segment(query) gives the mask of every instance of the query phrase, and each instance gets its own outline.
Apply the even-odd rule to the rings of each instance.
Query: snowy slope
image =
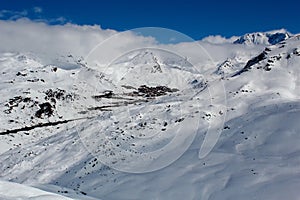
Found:
[[[0,199],[4,200],[19,199],[44,199],[61,200],[65,200],[70,199],[60,195],[53,194],[34,188],[15,183],[3,181],[0,181]]]
[[[91,198],[81,195],[83,196],[78,197],[78,195],[69,195],[74,198],[72,198],[64,197],[66,196],[56,194],[49,192],[30,186],[22,184],[20,184],[12,182],[4,181],[0,181],[0,199],[3,200],[10,200],[15,199],[30,200],[34,199],[39,200],[61,200],[82,199],[91,200],[95,198]],[[66,191],[62,190],[61,193],[69,193]]]
[[[215,57],[228,59],[216,59],[214,65],[206,66],[212,68],[202,73],[185,58],[162,50],[146,49],[128,53],[117,59],[104,69],[90,68],[83,58],[75,58],[71,55],[62,57],[59,63],[49,64],[42,59],[26,53],[3,53],[0,57],[0,94],[0,118],[1,122],[0,139],[1,146],[0,165],[0,176],[2,180],[30,185],[52,193],[44,193],[54,198],[56,194],[75,199],[205,199],[299,199],[300,175],[299,164],[300,160],[299,135],[300,126],[298,120],[300,116],[299,87],[300,40],[298,36],[291,36],[285,40],[271,46],[239,47],[237,52],[225,51],[226,47],[218,44],[213,48],[223,54]],[[31,188],[27,189],[34,194],[22,193],[24,187],[3,181],[0,188],[0,197],[11,199],[16,198],[4,189],[12,185],[20,189],[19,198],[39,198],[44,192]],[[221,128],[222,132],[211,152],[203,158],[199,158],[200,147],[206,139],[213,139],[209,130]],[[224,123],[219,127],[218,119],[225,117]],[[220,106],[225,101],[227,105]]]

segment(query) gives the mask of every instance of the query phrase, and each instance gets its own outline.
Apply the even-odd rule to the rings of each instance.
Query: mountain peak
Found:
[[[278,29],[280,30],[276,30],[265,32],[261,32],[249,33],[242,36],[233,42],[235,44],[257,45],[274,45],[278,43],[291,37],[293,35],[290,33],[285,29]]]

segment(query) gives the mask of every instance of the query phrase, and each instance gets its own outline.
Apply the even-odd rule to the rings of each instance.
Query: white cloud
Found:
[[[40,7],[33,7],[34,14],[35,13],[42,13],[43,11],[44,10]]]
[[[226,38],[220,35],[216,35],[212,36],[209,36],[202,39],[203,42],[206,42],[214,44],[218,44],[231,43],[237,39],[239,37],[234,36],[230,38]]]
[[[66,22],[68,20],[64,17],[57,17],[59,18],[52,19],[52,21],[61,23],[62,24]]]
[[[28,10],[19,11],[9,10],[0,10],[0,19],[11,20],[16,20],[24,18],[30,16],[32,21],[40,22],[44,22],[48,24],[64,24],[68,22],[68,21],[65,17],[49,18],[42,18],[43,9],[40,7],[33,7],[32,9]]]
[[[17,20],[0,20],[0,52],[17,52],[26,53],[30,52],[35,54],[39,57],[46,58],[47,62],[53,62],[60,57],[70,54],[76,57],[88,57],[89,64],[105,65],[127,52],[133,50],[147,47],[158,48],[169,51],[188,59],[188,61],[195,65],[201,62],[201,69],[207,68],[205,63],[212,64],[211,57],[216,63],[232,56],[238,50],[239,46],[231,44],[223,45],[216,45],[217,41],[224,41],[221,36],[213,39],[215,40],[208,40],[197,42],[190,42],[175,44],[158,44],[154,38],[141,36],[131,31],[123,32],[122,33],[108,29],[104,30],[98,25],[78,25],[69,23],[57,25],[49,25],[48,21],[33,21],[26,18],[22,18]]]
[[[0,21],[0,39],[1,47],[0,47],[2,51],[11,51],[32,52],[50,54],[55,52],[60,53],[65,53],[72,52],[80,54],[86,53],[94,45],[103,40],[109,36],[115,33],[115,31],[109,30],[103,30],[98,26],[80,26],[72,24],[58,25],[49,25],[43,22],[38,22],[32,21],[26,18],[22,18],[15,21],[11,20],[4,21]]]
[[[48,24],[62,24],[60,25],[65,24],[69,21],[64,17],[59,17],[57,18],[45,19],[37,18],[39,19],[35,19],[32,21],[38,22],[42,22]]]
[[[15,20],[0,20],[0,51],[5,52],[32,52],[40,55],[42,54],[54,58],[60,55],[74,54],[76,56],[85,56],[98,44],[102,42],[109,37],[117,33],[117,31],[106,29],[108,30],[101,29],[100,25],[81,25],[83,26],[68,23],[61,25],[50,25],[44,22],[33,21],[26,18]],[[138,36],[129,32],[128,33],[117,37],[108,44],[99,49],[99,51],[103,51],[111,56],[117,55],[118,51],[123,48],[130,48],[136,46],[143,46],[143,44],[151,43],[155,43],[153,38]]]
[[[20,11],[4,10],[0,10],[0,18],[4,18],[12,20],[18,19],[24,17],[28,15],[28,11],[26,10]]]

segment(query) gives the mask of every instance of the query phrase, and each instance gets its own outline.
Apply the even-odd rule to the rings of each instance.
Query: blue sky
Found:
[[[228,37],[234,35],[241,35],[248,32],[263,31],[284,28],[293,33],[300,33],[300,28],[299,21],[300,1],[261,1],[257,0],[243,1],[217,1],[213,0],[205,1],[194,1],[188,0],[182,1],[144,0],[108,0],[104,1],[88,0],[31,0],[0,0],[0,19],[16,19],[20,17],[27,17],[31,19],[44,20],[51,24],[56,24],[68,22],[79,24],[98,24],[105,29],[107,28],[122,31],[142,27],[160,27],[172,29],[179,31],[195,39],[200,39],[206,36],[219,34]]]

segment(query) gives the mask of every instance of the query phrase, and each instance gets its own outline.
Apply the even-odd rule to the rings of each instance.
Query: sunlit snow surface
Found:
[[[189,64],[188,59],[149,49],[128,54],[103,70],[89,69],[82,60],[68,56],[64,56],[65,63],[49,65],[36,55],[17,53],[2,53],[0,57],[0,119],[1,123],[0,150],[0,178],[0,199],[65,199],[61,195],[75,199],[91,198],[108,200],[139,199],[223,199],[299,199],[300,177],[300,127],[299,120],[300,114],[299,85],[300,42],[296,36],[267,48],[228,44],[220,45],[207,44],[207,50],[212,56],[216,54],[212,65],[203,64],[204,70],[197,71]],[[199,151],[209,129],[214,127],[216,117],[226,114],[226,119],[220,136],[211,152],[203,158],[199,159]],[[146,96],[133,94],[142,84],[150,87],[167,86],[171,89],[178,89],[159,96]],[[226,99],[225,109],[211,102],[219,102],[218,91],[209,91],[207,85],[212,86],[220,81],[224,84]],[[62,123],[52,126],[37,127],[31,130],[5,134],[6,131],[58,121]],[[37,112],[45,102],[49,102],[53,109],[51,114]],[[266,56],[259,60],[252,59],[264,52]],[[109,69],[117,66],[121,71],[116,71]],[[15,183],[31,185],[37,189]],[[113,91],[111,97],[109,91]]]
[[[0,181],[0,199],[3,200],[10,200],[14,199],[31,200],[66,200],[70,199],[63,196],[43,191],[38,189],[23,185],[15,183],[4,181]]]

